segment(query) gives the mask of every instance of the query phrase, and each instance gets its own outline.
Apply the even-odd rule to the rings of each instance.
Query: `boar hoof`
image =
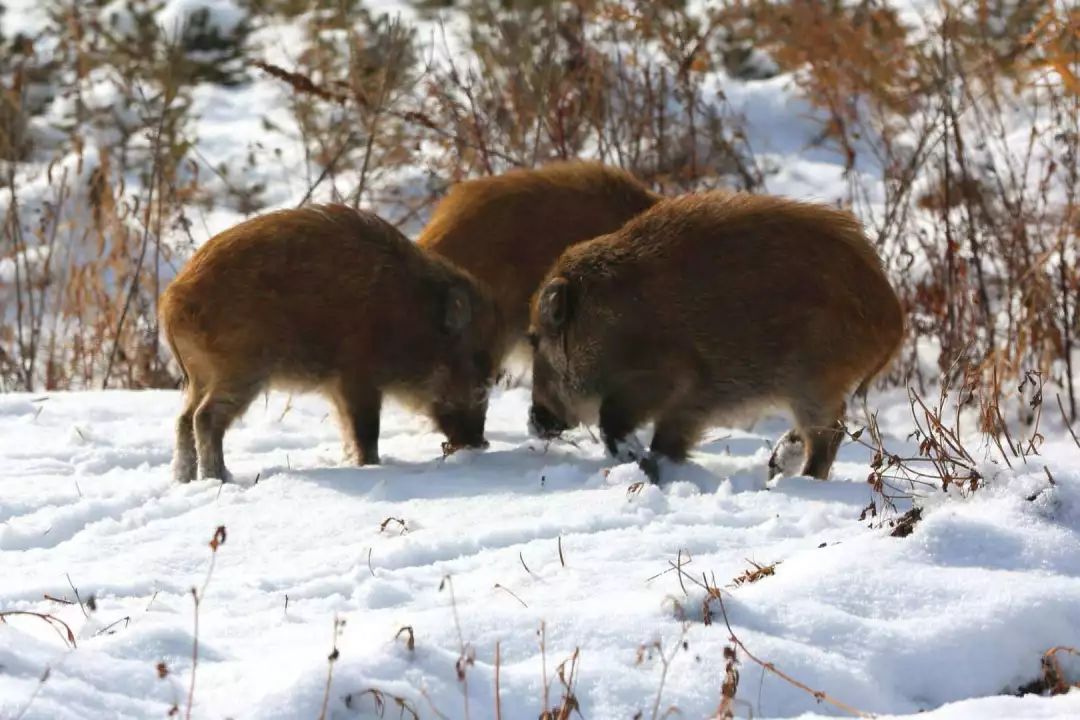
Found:
[[[231,472],[226,469],[221,469],[223,470],[211,473],[202,473],[200,479],[205,480],[216,480],[222,483],[232,483],[234,478]]]
[[[615,459],[621,463],[625,463],[634,462],[645,458],[647,455],[645,450],[639,439],[633,433],[625,437],[617,439],[605,438],[605,444],[610,455]]]
[[[788,431],[777,440],[768,462],[768,478],[772,479],[778,475],[791,475],[798,474],[798,470],[803,454],[803,440],[801,436],[795,429]]]
[[[535,404],[530,407],[528,419],[528,431],[531,436],[546,440],[550,440],[560,437],[568,427],[552,413],[544,407]]]
[[[173,476],[175,481],[181,484],[186,484],[191,482],[197,478],[197,466],[193,463],[176,463],[173,468]]]
[[[659,457],[650,451],[644,455],[638,462],[639,467],[653,485],[659,484]]]
[[[463,449],[478,449],[483,450],[488,448],[490,444],[486,439],[481,439],[480,441],[468,443],[455,443],[448,440],[443,442],[441,448],[444,458],[449,456]]]

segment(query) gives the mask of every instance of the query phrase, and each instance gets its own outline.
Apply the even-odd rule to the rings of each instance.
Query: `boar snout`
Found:
[[[545,356],[538,351],[534,357],[532,399],[528,420],[528,428],[531,435],[544,439],[556,438],[570,428],[578,424],[578,419],[564,400],[563,384],[553,371]]]
[[[543,405],[534,404],[529,409],[528,428],[530,435],[543,439],[550,439],[557,438],[568,429],[568,425]]]

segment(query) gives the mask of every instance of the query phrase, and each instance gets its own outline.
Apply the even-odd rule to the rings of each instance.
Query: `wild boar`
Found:
[[[385,394],[399,395],[427,410],[452,447],[483,446],[487,391],[493,379],[500,321],[489,293],[470,276],[443,259],[421,249],[378,216],[339,205],[323,205],[269,213],[243,222],[211,239],[197,251],[160,298],[160,320],[169,345],[186,378],[185,404],[177,422],[174,473],[182,483],[199,476],[227,479],[222,443],[225,430],[267,386],[320,391],[331,399],[340,421],[348,458],[360,464],[377,464],[380,409]]]
[[[663,201],[615,232],[572,247],[559,258],[531,304],[530,340],[534,349],[533,401],[529,423],[534,434],[549,438],[582,421],[598,421],[607,452],[625,462],[634,458],[655,482],[660,458],[683,461],[706,425],[739,412],[775,405],[790,408],[806,449],[801,473],[826,480],[841,440],[846,394],[855,387],[861,394],[897,351],[904,332],[903,312],[875,251],[851,214],[825,206],[751,194],[703,193]],[[655,433],[647,454],[635,440],[633,430],[650,419],[655,421]]]
[[[508,351],[524,345],[529,317],[529,301],[550,267],[565,249],[577,243],[614,231],[661,199],[626,171],[594,162],[569,161],[548,164],[538,169],[517,169],[498,176],[470,180],[454,185],[438,206],[417,241],[421,246],[450,260],[489,286],[506,324],[510,342],[505,346]]]

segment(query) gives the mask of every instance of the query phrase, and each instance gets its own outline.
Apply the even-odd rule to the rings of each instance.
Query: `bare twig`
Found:
[[[71,580],[70,574],[65,573],[65,578],[66,577],[79,605],[84,617],[89,617],[89,613],[80,595],[78,590]]]
[[[7,623],[5,618],[19,616],[35,617],[47,623],[61,638],[71,649],[75,649],[77,646],[75,635],[69,625],[62,620],[50,614],[31,611],[0,611],[0,623]]]
[[[1060,394],[1056,394],[1057,403],[1062,417],[1063,423],[1068,431],[1075,444],[1080,448],[1080,442],[1068,419],[1062,402]]]
[[[33,691],[21,708],[12,718],[12,720],[22,720],[38,696],[51,675],[51,666],[46,665],[38,679]]]
[[[201,589],[191,588],[190,592],[194,602],[194,618],[191,677],[188,694],[185,715],[185,720],[190,720],[193,707],[196,682],[196,672],[198,663],[199,641],[199,625],[200,607],[213,573],[218,549],[226,542],[226,526],[218,526],[209,544],[211,551],[210,563]]]
[[[1080,688],[1080,682],[1069,682],[1058,660],[1058,654],[1067,654],[1080,657],[1080,651],[1074,648],[1065,646],[1057,646],[1047,650],[1041,661],[1043,672],[1043,683],[1046,691],[1051,695],[1059,695],[1064,694],[1075,688]]]
[[[402,626],[395,635],[394,638],[396,640],[404,634],[406,637],[406,649],[411,652],[415,650],[415,634],[412,626]]]
[[[170,110],[172,102],[175,98],[176,87],[170,82],[166,90],[152,145],[152,165],[143,219],[142,217],[143,233],[140,250],[126,298],[113,335],[113,342],[101,384],[102,390],[107,389],[113,366],[122,336],[123,328],[139,285],[141,273],[149,245],[151,232],[151,216],[156,187],[161,181],[161,141],[167,116]],[[175,42],[179,43],[179,33]]]
[[[747,657],[765,670],[776,675],[793,686],[811,695],[819,702],[825,702],[850,715],[857,717],[873,717],[868,713],[864,712],[833,698],[823,691],[813,689],[788,675],[769,662],[762,661],[752,654],[735,634],[731,626],[721,592],[716,588],[714,598],[718,601],[726,627],[729,633],[729,639]]]
[[[131,620],[130,616],[125,616],[105,626],[94,633],[94,637],[96,637],[105,634],[114,634],[109,631],[121,623],[124,623],[125,630],[127,628]]]
[[[322,702],[319,716],[319,720],[326,720],[333,675],[333,669],[336,662],[340,658],[340,653],[337,644],[337,640],[345,623],[345,619],[339,619],[335,613],[333,624],[332,649],[327,659],[328,663],[327,674]]]
[[[519,602],[523,607],[528,608],[528,605],[515,593],[508,588],[498,583],[494,584],[494,588],[499,589],[505,592],[511,596]]]
[[[497,639],[495,649],[494,672],[494,690],[495,716],[495,720],[502,720],[500,680],[501,656],[501,649],[500,642]]]
[[[651,716],[652,720],[661,720],[660,709],[662,696],[666,681],[672,662],[679,650],[684,649],[685,638],[688,630],[688,623],[683,622],[680,627],[680,634],[669,655],[665,655],[662,644],[658,639],[654,645],[660,659],[662,669],[656,696],[654,700]]]
[[[467,674],[467,670],[474,662],[474,655],[471,647],[466,644],[463,638],[451,576],[445,575],[439,586],[439,590],[448,589],[451,599],[452,612],[459,642],[459,656],[456,667],[458,679],[462,686],[464,709],[464,719],[469,720],[469,704]]]
[[[522,552],[519,551],[519,559],[523,567],[528,574],[533,577],[539,579],[539,577],[532,572],[527,565],[524,560]]]

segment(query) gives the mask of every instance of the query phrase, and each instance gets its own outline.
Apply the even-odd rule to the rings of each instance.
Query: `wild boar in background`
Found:
[[[852,214],[820,205],[746,194],[706,193],[665,200],[613,233],[569,248],[550,270],[532,304],[530,336],[535,356],[530,425],[534,433],[549,438],[580,422],[598,420],[607,452],[624,461],[635,459],[655,482],[660,458],[683,461],[707,424],[736,412],[780,405],[791,410],[806,450],[802,474],[827,479],[841,439],[846,395],[855,387],[861,392],[897,351],[904,331],[902,308],[873,249]],[[646,454],[631,433],[647,420],[655,420],[655,435]]]
[[[595,162],[569,161],[549,164],[537,169],[517,169],[501,175],[470,180],[455,184],[435,209],[432,217],[417,240],[421,246],[446,258],[489,286],[504,319],[510,340],[507,352],[524,345],[529,317],[529,301],[549,269],[562,252],[569,246],[615,230],[662,199],[625,171]]]
[[[267,386],[320,391],[332,400],[340,420],[348,458],[360,464],[378,463],[380,410],[384,394],[394,394],[427,410],[452,447],[483,446],[487,391],[493,379],[501,332],[496,308],[489,295],[474,279],[445,260],[423,250],[379,217],[336,204],[275,212],[250,219],[212,238],[196,252],[161,297],[160,315],[164,333],[186,379],[185,404],[177,424],[175,475],[182,483],[200,477],[227,478],[222,447],[225,430]]]

